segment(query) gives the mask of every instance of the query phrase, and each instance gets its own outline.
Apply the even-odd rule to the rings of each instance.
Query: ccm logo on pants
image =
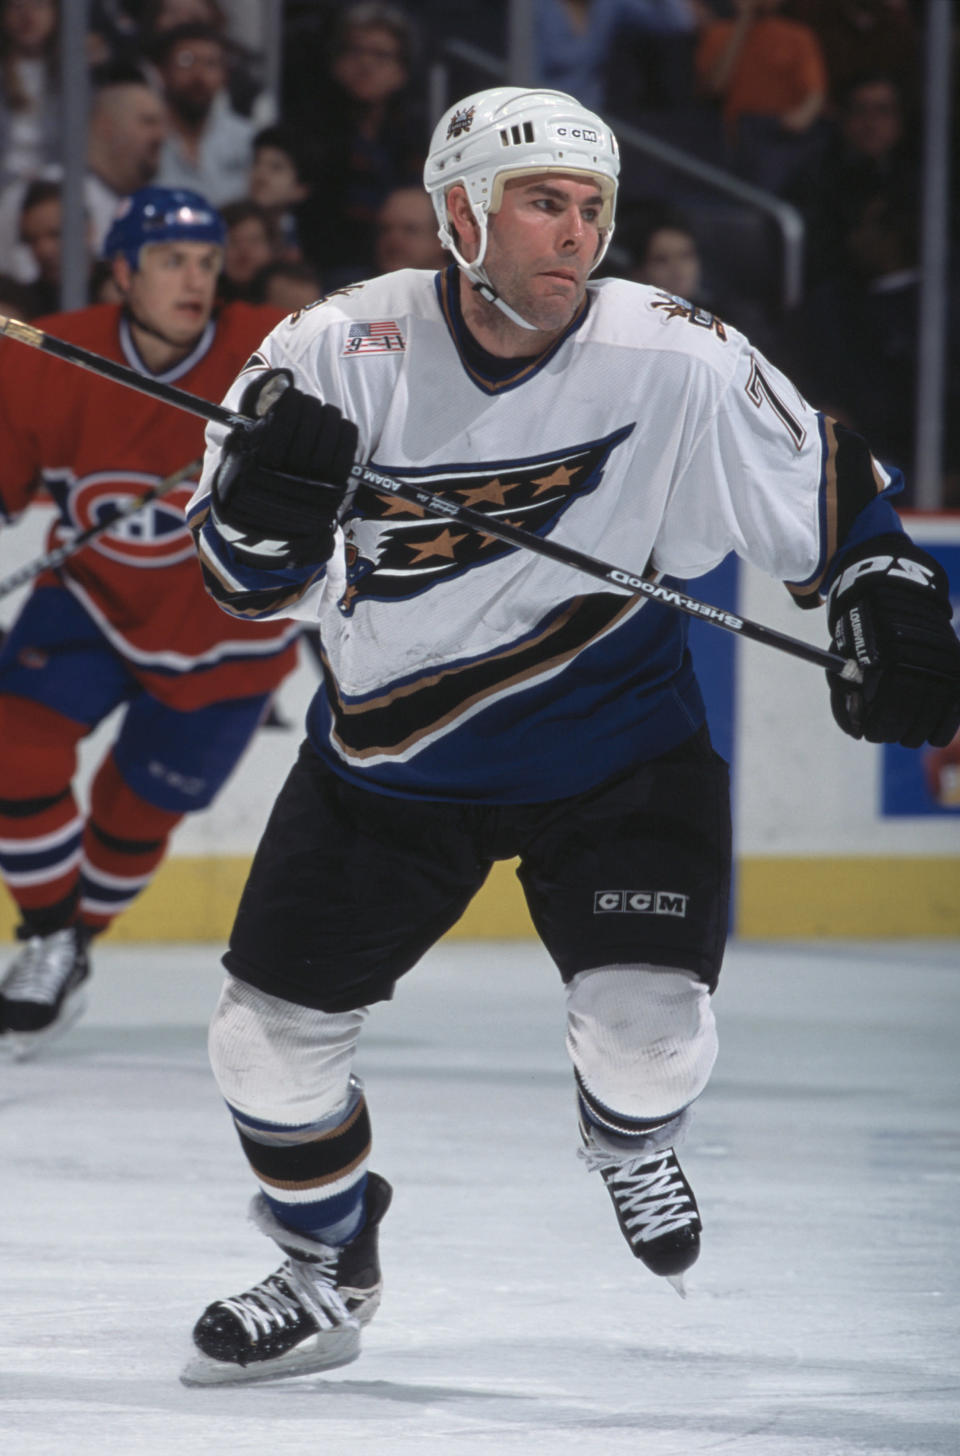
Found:
[[[611,891],[595,891],[594,902],[594,914],[613,913],[667,915],[685,917],[689,896],[677,892],[659,891]]]

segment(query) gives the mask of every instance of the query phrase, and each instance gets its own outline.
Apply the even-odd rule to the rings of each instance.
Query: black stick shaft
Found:
[[[386,476],[358,464],[351,469],[354,478],[367,488],[408,501],[436,517],[455,521],[503,542],[567,565],[629,594],[642,595],[688,615],[738,635],[778,649],[852,681],[861,680],[857,664],[836,654],[709,604],[592,557],[548,537],[542,537],[459,504],[405,480]],[[250,427],[255,421],[171,385],[145,376],[130,368],[45,333],[30,325],[0,316],[0,332],[15,339],[229,429]]]
[[[629,594],[643,595],[664,605],[742,636],[778,648],[833,672],[849,672],[850,664],[843,657],[744,618],[679,591],[609,564],[548,537],[542,537],[468,508],[414,484],[377,473],[364,466],[355,465],[351,473],[361,484],[382,494],[390,494],[419,505],[434,515],[458,522],[474,530],[576,569]]]

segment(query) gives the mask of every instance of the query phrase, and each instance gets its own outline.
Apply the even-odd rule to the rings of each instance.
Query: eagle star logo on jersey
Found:
[[[147,568],[172,566],[195,555],[193,540],[185,522],[186,508],[196,485],[185,481],[168,493],[115,525],[91,542],[88,549],[121,564]],[[44,473],[45,483],[57,506],[62,522],[73,535],[102,524],[137,497],[158,484],[160,479],[157,475],[134,471],[102,471],[77,479],[69,472],[62,474]]]
[[[680,317],[699,327],[714,331],[719,339],[725,342],[727,338],[726,328],[721,320],[708,311],[679,296],[660,292],[650,305],[654,309],[663,311],[667,319]]]
[[[454,139],[466,133],[471,129],[477,107],[471,106],[467,108],[459,108],[451,117],[446,134],[446,140]]]
[[[406,600],[519,548],[449,518],[436,520],[421,506],[393,497],[367,494],[362,515],[350,515],[344,523],[348,584],[339,604],[344,615],[351,615],[359,600]],[[608,457],[634,430],[631,423],[602,439],[535,458],[489,463],[481,467],[444,466],[418,471],[374,467],[384,474],[407,478],[444,499],[491,518],[542,536],[549,534],[569,507],[600,485]]]

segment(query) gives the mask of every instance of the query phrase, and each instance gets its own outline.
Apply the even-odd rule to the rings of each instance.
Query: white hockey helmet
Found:
[[[619,169],[619,152],[615,137],[605,122],[565,92],[500,86],[468,96],[444,113],[434,131],[424,170],[424,184],[436,211],[440,239],[472,281],[489,285],[482,267],[486,249],[488,216],[501,207],[504,183],[512,177],[549,172],[594,179],[604,201],[600,217],[601,244],[592,268],[598,267],[612,238]],[[447,215],[446,193],[457,182],[464,187],[481,233],[478,257],[468,263],[459,252]]]

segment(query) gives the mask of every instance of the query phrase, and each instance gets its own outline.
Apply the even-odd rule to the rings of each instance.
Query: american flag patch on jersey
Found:
[[[405,339],[397,324],[393,321],[376,321],[351,323],[343,352],[344,356],[362,354],[400,352],[404,351],[406,346]]]

